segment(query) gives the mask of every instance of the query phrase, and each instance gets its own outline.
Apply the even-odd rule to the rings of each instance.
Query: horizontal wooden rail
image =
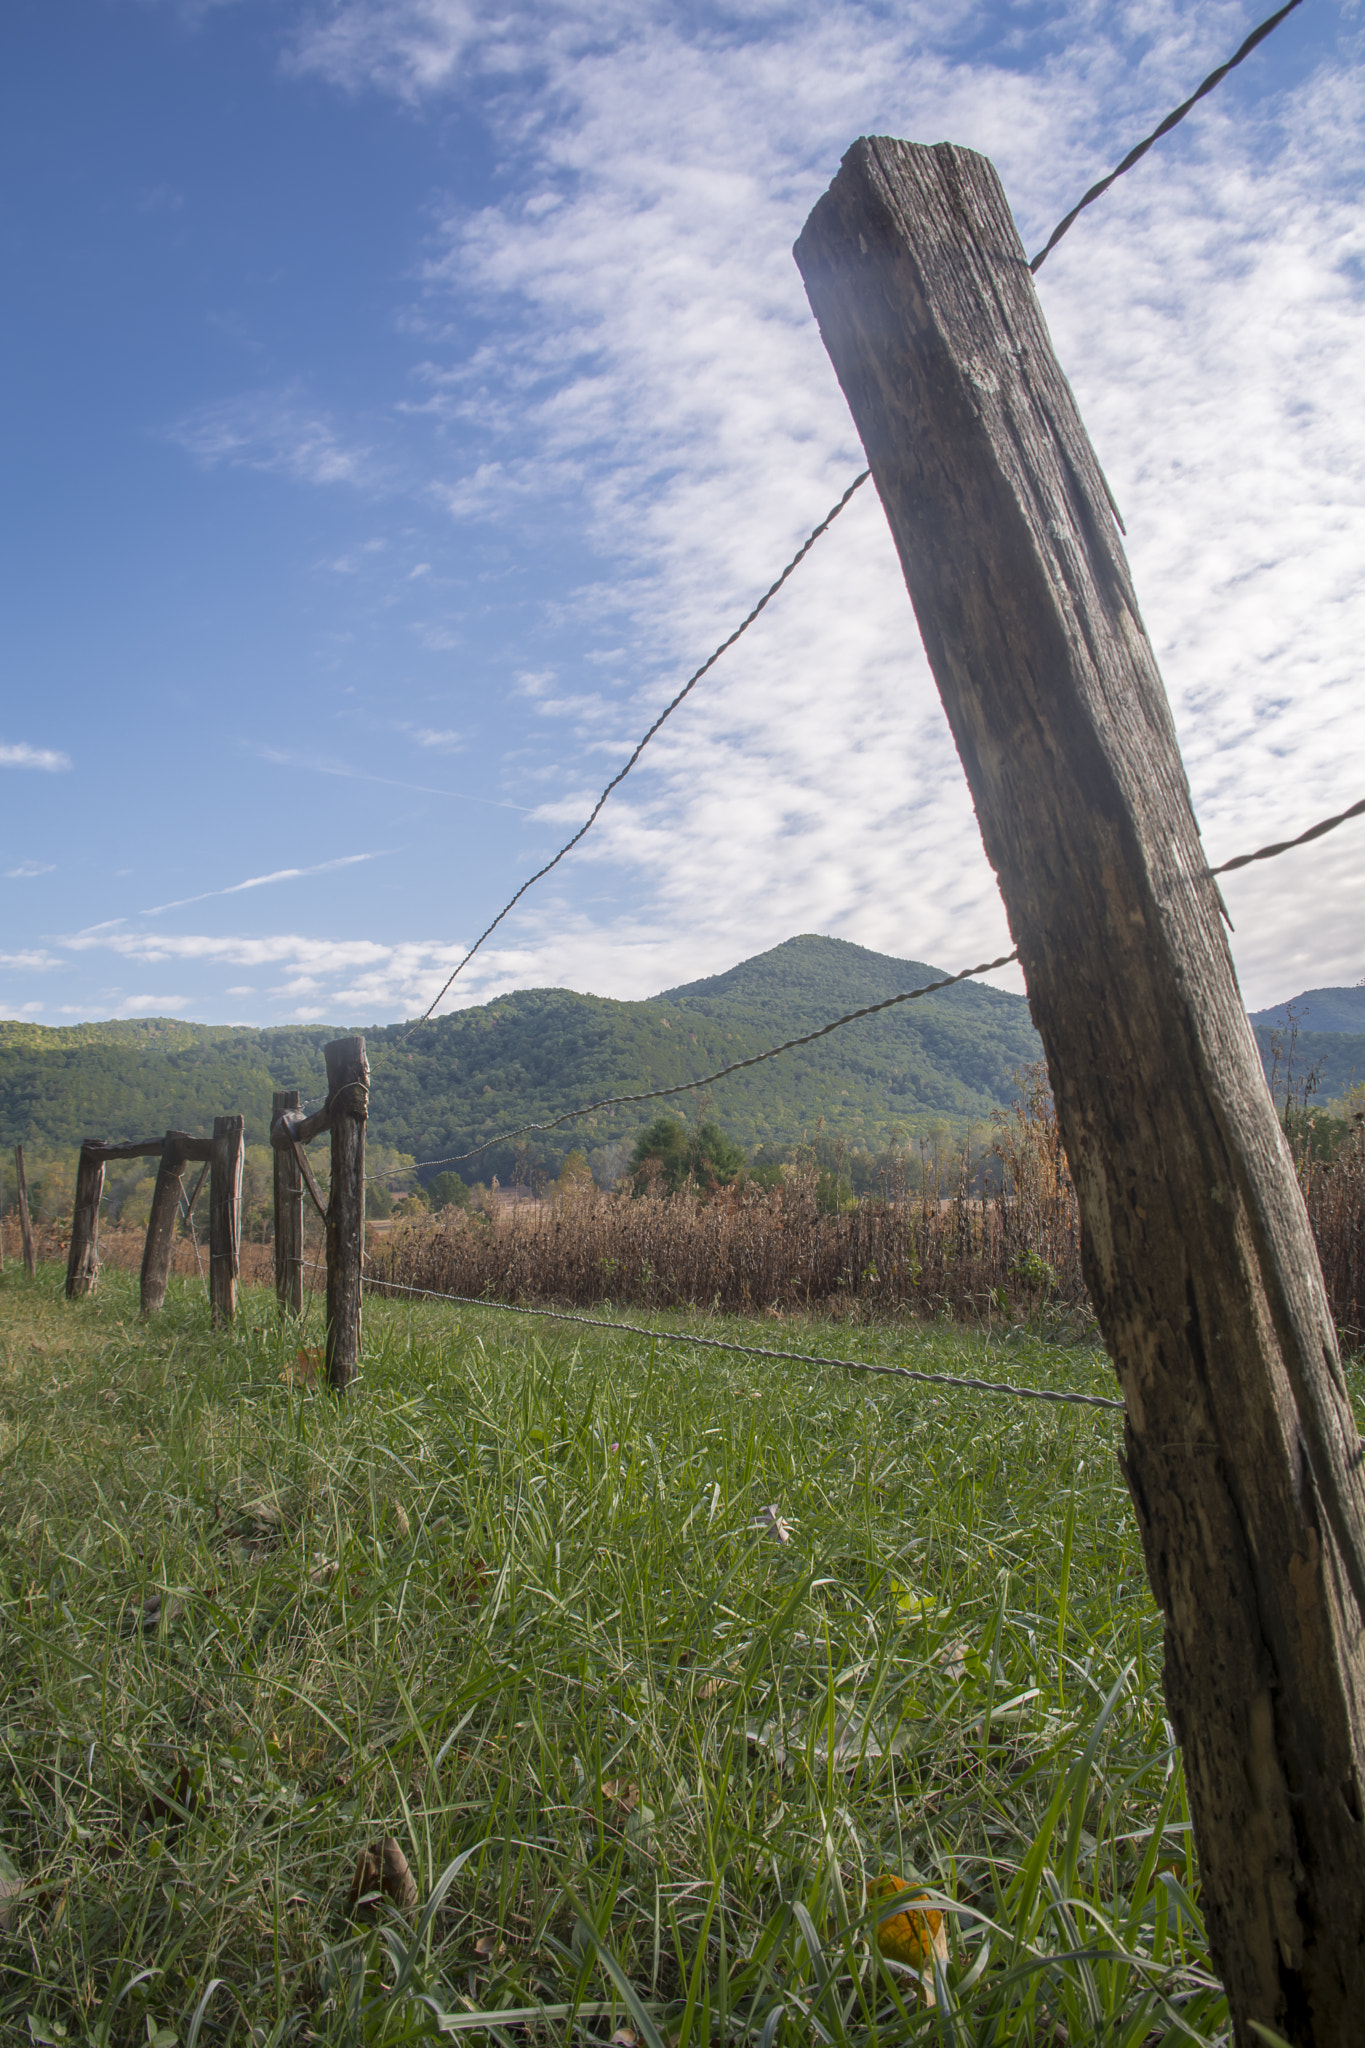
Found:
[[[163,1158],[167,1137],[152,1140],[117,1143],[89,1140],[84,1141],[81,1152],[93,1162],[106,1163],[113,1160],[143,1158]],[[185,1160],[209,1162],[212,1151],[212,1139],[196,1138],[177,1132],[178,1149]]]

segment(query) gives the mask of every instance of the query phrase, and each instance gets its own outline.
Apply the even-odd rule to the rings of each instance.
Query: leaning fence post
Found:
[[[1086,1280],[1127,1401],[1123,1460],[1153,1586],[1166,1618],[1165,1692],[1184,1758],[1209,1936],[1242,2044],[1263,2027],[1297,2044],[1359,2041],[1365,1997],[1365,1470],[1306,1212],[1240,997],[1165,695],[1097,460],[1051,345],[1006,199],[990,162],[967,149],[875,138],[856,142],[797,243],[796,260],[869,459],[1019,948],[1079,1201]]]
[[[164,1139],[153,1195],[144,1248],[140,1284],[140,1304],[143,1315],[157,1314],[163,1306],[167,1290],[175,1227],[178,1216],[189,1134],[169,1130]]]
[[[369,1072],[363,1036],[336,1040],[325,1047],[331,1138],[331,1185],[326,1224],[327,1291],[326,1355],[329,1384],[338,1392],[344,1392],[358,1370],[361,1350],[362,1289],[365,1204],[365,1124],[368,1112]]]
[[[98,1215],[104,1180],[104,1141],[87,1140],[82,1143],[78,1166],[65,1290],[67,1298],[72,1299],[92,1293],[97,1286],[99,1270],[98,1241]]]
[[[280,1314],[298,1316],[302,1310],[303,1228],[303,1183],[296,1150],[290,1145],[273,1147],[274,1235],[275,1284]],[[299,1090],[276,1091],[272,1098],[272,1136],[275,1121],[283,1112],[299,1110],[301,1101]]]
[[[210,1169],[210,1289],[211,1323],[231,1322],[235,1316],[237,1283],[239,1272],[244,1119],[239,1115],[216,1117],[214,1124]]]
[[[27,1193],[26,1178],[22,1142],[15,1146],[17,1201],[22,1237],[23,1262],[26,1275],[30,1278],[35,1277],[36,1269],[34,1244]]]

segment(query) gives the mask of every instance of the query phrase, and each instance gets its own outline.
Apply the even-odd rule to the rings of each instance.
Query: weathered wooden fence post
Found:
[[[292,1144],[273,1146],[274,1232],[275,1287],[281,1315],[299,1315],[302,1310],[302,1278],[304,1242],[303,1183],[297,1153]],[[275,1091],[272,1100],[272,1142],[276,1119],[286,1112],[299,1110],[301,1099],[299,1090]]]
[[[36,1267],[33,1235],[28,1200],[22,1142],[15,1145],[17,1204],[21,1228],[24,1271],[29,1278],[35,1277]]]
[[[74,1201],[65,1293],[70,1300],[89,1294],[97,1287],[99,1269],[98,1244],[98,1216],[105,1171],[103,1141],[85,1140],[80,1151]]]
[[[215,1117],[210,1164],[210,1289],[211,1323],[215,1326],[221,1321],[231,1322],[235,1316],[237,1283],[240,1267],[241,1200],[244,1119],[239,1115]]]
[[[877,138],[856,142],[797,243],[796,261],[869,458],[1021,955],[1081,1208],[1086,1278],[1127,1402],[1124,1465],[1166,1631],[1165,1690],[1185,1758],[1207,1924],[1242,2044],[1257,2021],[1303,2047],[1365,2039],[1365,1473],[1307,1217],[1239,994],[1164,692],[1114,524],[1108,490],[1052,347],[1004,194],[990,162],[968,150]]]
[[[188,1134],[169,1130],[164,1139],[154,1190],[144,1248],[140,1282],[140,1304],[143,1315],[155,1314],[162,1308],[167,1290],[175,1227],[179,1211],[184,1168],[188,1155]]]
[[[368,1112],[369,1072],[363,1036],[334,1041],[325,1047],[331,1138],[331,1183],[326,1222],[327,1295],[326,1355],[329,1385],[344,1393],[358,1370],[361,1350],[362,1288],[365,1210],[365,1125]]]

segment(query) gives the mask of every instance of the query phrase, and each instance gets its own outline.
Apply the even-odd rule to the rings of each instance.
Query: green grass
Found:
[[[29,1284],[11,1268],[0,1285],[0,1572],[4,1639],[0,1845],[25,1885],[0,1942],[0,2040],[129,2043],[398,2042],[468,2028],[478,2040],[714,2045],[1210,2041],[1226,2039],[1226,2009],[1205,1949],[1182,1778],[1162,1709],[1160,1631],[1115,1459],[1117,1416],[756,1361],[481,1312],[368,1302],[364,1379],[344,1407],[280,1379],[295,1346],[254,1291],[231,1333],[211,1334],[196,1286],[176,1281],[162,1317],[138,1323],[135,1277],[107,1272],[94,1302],[65,1304],[56,1267]],[[1100,1354],[943,1328],[827,1332],[811,1323],[788,1333],[799,1346],[1112,1393]],[[881,1961],[863,1887],[884,1870],[918,1881],[947,1909],[950,1959],[930,2009],[905,1970]],[[347,1893],[359,1853],[386,1834],[403,1846],[422,1902],[368,1926],[348,1920]]]

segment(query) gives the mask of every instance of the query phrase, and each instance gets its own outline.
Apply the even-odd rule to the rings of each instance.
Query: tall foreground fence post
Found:
[[[1361,1457],[1308,1221],[1239,994],[1164,692],[1111,514],[1108,490],[1050,341],[996,171],[973,151],[877,138],[857,142],[797,242],[796,261],[869,458],[1021,956],[1081,1210],[1086,1280],[1127,1401],[1124,1465],[1166,1630],[1165,1691],[1184,1756],[1208,1929],[1243,2044],[1257,2021],[1297,2044],[1360,2040],[1365,2008],[1365,1492]]]
[[[27,1190],[22,1143],[15,1145],[17,1204],[21,1228],[23,1261],[25,1273],[30,1279],[36,1276],[36,1266],[34,1244]]]
[[[82,1145],[78,1164],[65,1290],[67,1298],[73,1299],[90,1294],[96,1287],[99,1270],[98,1243],[98,1215],[105,1173],[104,1141],[86,1139]]]
[[[302,1313],[303,1226],[303,1181],[297,1153],[292,1144],[273,1147],[273,1161],[275,1286],[281,1315]],[[301,1100],[299,1090],[276,1091],[272,1098],[272,1135],[276,1119],[286,1112],[298,1112]]]
[[[363,1036],[334,1041],[325,1047],[331,1139],[331,1184],[326,1221],[327,1296],[326,1358],[329,1383],[337,1392],[345,1391],[358,1370],[361,1350],[362,1284],[365,1211],[365,1127],[368,1111],[369,1071]]]
[[[212,1325],[234,1320],[240,1263],[241,1199],[244,1121],[240,1114],[215,1118],[210,1161],[210,1300]]]

